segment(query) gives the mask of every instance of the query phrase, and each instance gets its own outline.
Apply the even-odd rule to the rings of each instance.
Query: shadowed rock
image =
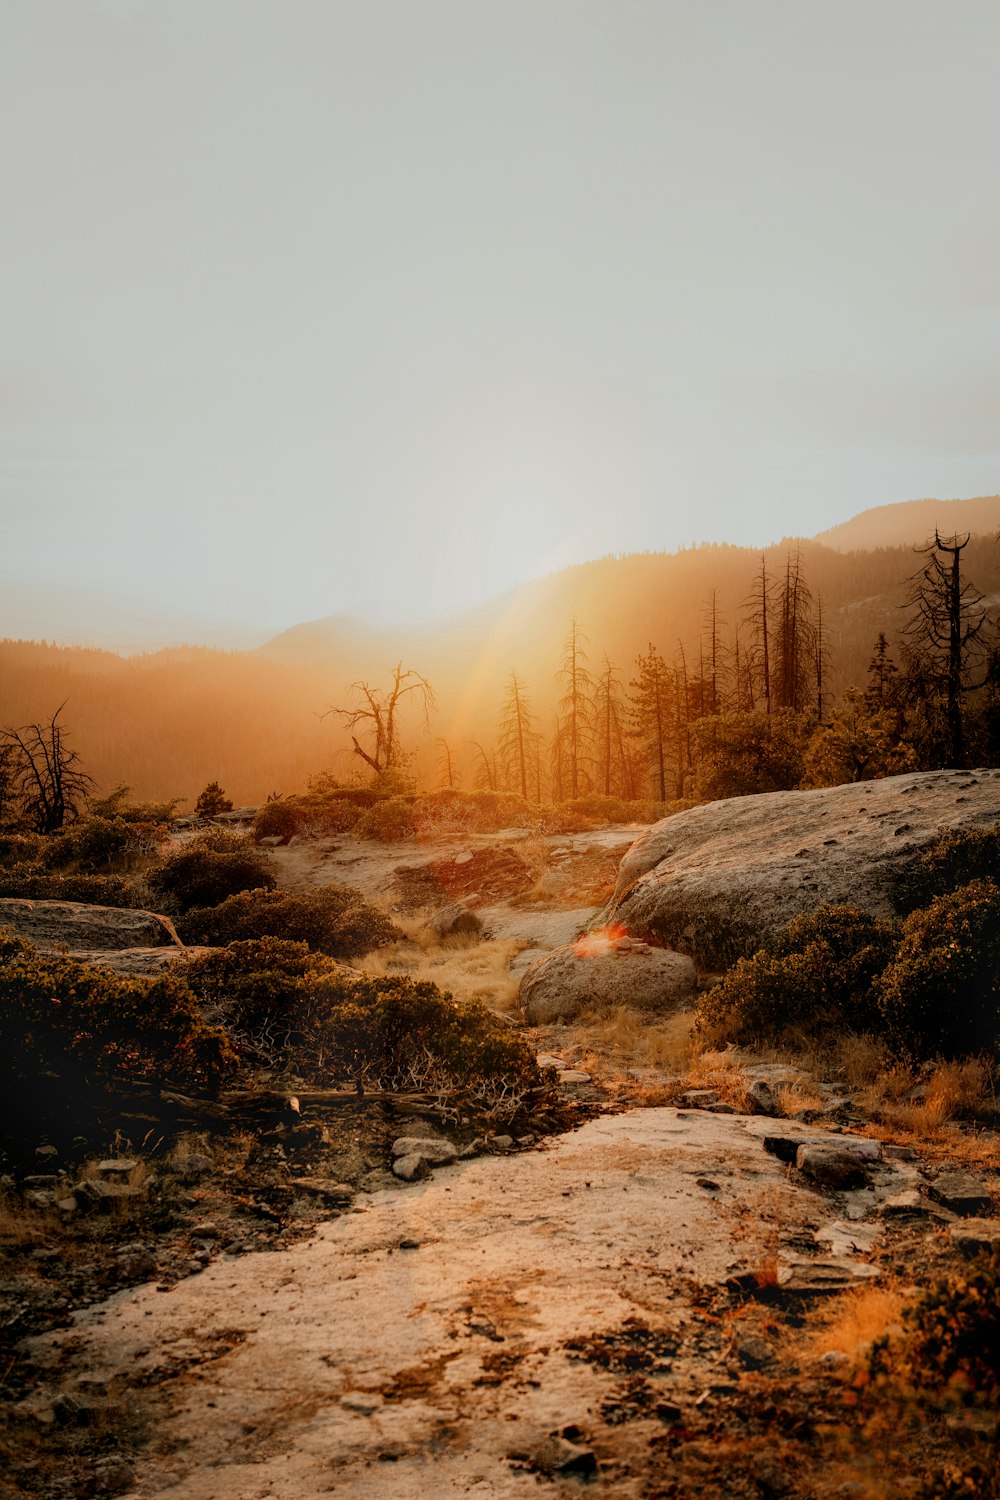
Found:
[[[696,972],[691,959],[679,953],[630,940],[604,940],[591,936],[557,949],[531,966],[522,977],[519,994],[526,1018],[532,1025],[573,1018],[590,1005],[601,1008],[624,1004],[651,1014],[668,1014],[692,1002],[696,986]]]
[[[651,827],[635,841],[621,862],[614,896],[597,920],[621,922],[630,932],[689,952],[703,968],[723,968],[779,932],[792,917],[827,904],[851,904],[878,916],[893,913],[893,887],[923,850],[943,834],[958,830],[988,828],[1000,822],[1000,769],[914,773],[866,783],[813,790],[770,793],[718,801],[684,811]]]
[[[33,900],[25,898],[0,898],[0,928],[9,927],[19,936],[43,951],[65,948],[74,951],[75,957],[82,952],[146,948],[183,947],[169,918],[147,911],[54,900]]]

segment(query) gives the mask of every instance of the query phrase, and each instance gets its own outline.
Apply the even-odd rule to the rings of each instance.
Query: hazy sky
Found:
[[[573,560],[707,539],[756,544],[821,529],[871,505],[926,495],[967,496],[1000,489],[1000,9],[994,0],[104,0],[0,0],[0,507],[0,633],[103,637],[163,633],[168,615],[187,616],[202,640],[245,629],[260,634],[343,609],[401,620],[459,607]]]

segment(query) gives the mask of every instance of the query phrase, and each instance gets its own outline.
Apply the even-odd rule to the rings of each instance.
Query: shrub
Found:
[[[161,867],[148,876],[150,888],[175,911],[183,913],[195,907],[214,906],[240,891],[258,889],[272,889],[277,882],[270,869],[267,854],[255,848],[243,837],[220,829],[211,831],[193,840],[168,858]]]
[[[333,885],[299,892],[252,890],[233,895],[214,908],[192,910],[177,923],[184,942],[216,945],[268,936],[306,943],[312,949],[346,960],[403,937],[391,921],[350,888]]]
[[[810,716],[787,709],[778,709],[769,714],[758,710],[708,716],[696,721],[692,726],[696,742],[696,792],[703,801],[795,788],[801,780],[805,745],[811,726]]]
[[[944,836],[923,851],[914,865],[898,878],[893,895],[898,911],[908,913],[925,906],[938,896],[947,894],[974,880],[994,878],[1000,870],[1000,826],[987,830],[964,830]]]
[[[252,827],[252,835],[257,842],[267,837],[280,837],[285,843],[302,828],[303,814],[297,801],[283,798],[277,798],[268,801],[257,810]]]
[[[88,806],[89,814],[94,817],[152,824],[166,824],[175,817],[177,808],[182,799],[177,797],[164,802],[129,803],[128,799],[132,788],[121,782],[104,798],[90,800]]]
[[[493,1114],[515,1114],[527,1090],[541,1081],[533,1048],[478,1002],[462,1006],[432,984],[404,978],[374,978],[342,968],[326,957],[310,953],[305,944],[267,938],[232,944],[226,951],[194,958],[185,966],[184,979],[202,999],[208,1014],[224,1024],[238,1047],[258,1060],[288,1067],[312,1082],[353,1084],[357,1088],[414,1088],[463,1093]]]
[[[0,897],[36,900],[57,900],[136,909],[141,909],[150,905],[150,893],[143,882],[120,875],[69,875],[45,872],[34,865],[19,865],[0,871]]]
[[[714,1041],[729,1040],[740,1043],[779,1041],[795,1034],[821,1035],[833,1031],[871,1029],[879,1019],[872,985],[893,956],[898,935],[894,926],[850,906],[829,906],[795,918],[769,947],[738,961],[722,980],[700,998],[696,1027]]]
[[[952,1057],[985,1050],[996,1051],[1000,1037],[1000,887],[993,880],[976,880],[934,900],[926,909],[914,912],[906,920],[897,953],[881,977],[877,990],[880,1010],[896,1043],[918,1059],[939,1054]]]
[[[218,782],[212,781],[205,787],[196,800],[194,812],[195,817],[211,818],[223,813],[233,811],[233,802],[228,798]]]
[[[413,808],[410,802],[401,797],[392,797],[375,804],[361,815],[354,827],[355,834],[361,838],[368,838],[386,842],[411,838],[416,834]]]
[[[107,969],[86,967],[70,960],[40,954],[8,932],[0,933],[0,1075],[7,1087],[29,1096],[45,1075],[54,1074],[66,1089],[93,1088],[120,1078],[216,1087],[232,1069],[236,1060],[222,1030],[204,1023],[195,995],[183,981],[172,975],[151,979],[119,976]]]
[[[25,865],[40,860],[47,843],[44,836],[35,834],[9,833],[0,833],[0,867]]]
[[[903,1313],[903,1335],[878,1340],[869,1353],[869,1372],[878,1383],[917,1398],[939,1396],[945,1392],[959,1399],[964,1398],[995,1412],[1000,1396],[1000,1251],[979,1255],[973,1262],[929,1287]]]

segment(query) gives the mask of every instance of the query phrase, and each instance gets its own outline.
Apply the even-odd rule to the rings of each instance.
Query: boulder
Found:
[[[792,917],[828,903],[852,904],[876,915],[891,915],[893,887],[926,846],[950,831],[991,827],[1000,821],[1000,769],[913,773],[865,783],[812,790],[769,793],[718,801],[691,808],[652,826],[635,841],[621,861],[614,895],[597,920],[622,923],[630,932],[690,952],[702,968],[723,969],[779,932]]]
[[[987,1186],[973,1175],[963,1170],[942,1172],[928,1188],[929,1196],[944,1208],[963,1217],[977,1216],[990,1211],[992,1204],[991,1195]]]
[[[396,1139],[392,1146],[392,1154],[395,1159],[418,1155],[428,1163],[434,1165],[445,1165],[455,1161],[457,1153],[456,1148],[451,1142],[441,1138],[426,1136],[405,1136]]]
[[[416,1181],[424,1179],[431,1175],[431,1167],[423,1156],[417,1153],[397,1157],[392,1164],[392,1170],[395,1176],[404,1181]]]
[[[546,955],[531,966],[521,978],[519,996],[527,1021],[533,1025],[572,1019],[589,1006],[605,1008],[623,1004],[651,1014],[663,1016],[692,1003],[696,988],[696,970],[690,958],[665,948],[656,947],[624,937],[591,933]]]
[[[183,947],[169,918],[147,911],[71,902],[0,897],[0,928],[7,927],[42,951],[68,948],[78,957],[89,956],[89,950],[118,950],[174,947],[179,950]]]
[[[482,925],[477,915],[466,907],[458,904],[453,904],[443,908],[433,915],[427,923],[427,930],[439,939],[454,937],[478,938],[481,933]]]
[[[868,1185],[868,1175],[859,1156],[839,1145],[821,1144],[802,1144],[796,1152],[796,1168],[818,1186],[837,1191]]]

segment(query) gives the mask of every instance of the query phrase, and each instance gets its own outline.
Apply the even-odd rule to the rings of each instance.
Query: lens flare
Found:
[[[628,940],[627,928],[621,923],[613,923],[605,927],[588,932],[577,939],[573,945],[574,954],[580,958],[593,958],[606,955],[624,946]]]

